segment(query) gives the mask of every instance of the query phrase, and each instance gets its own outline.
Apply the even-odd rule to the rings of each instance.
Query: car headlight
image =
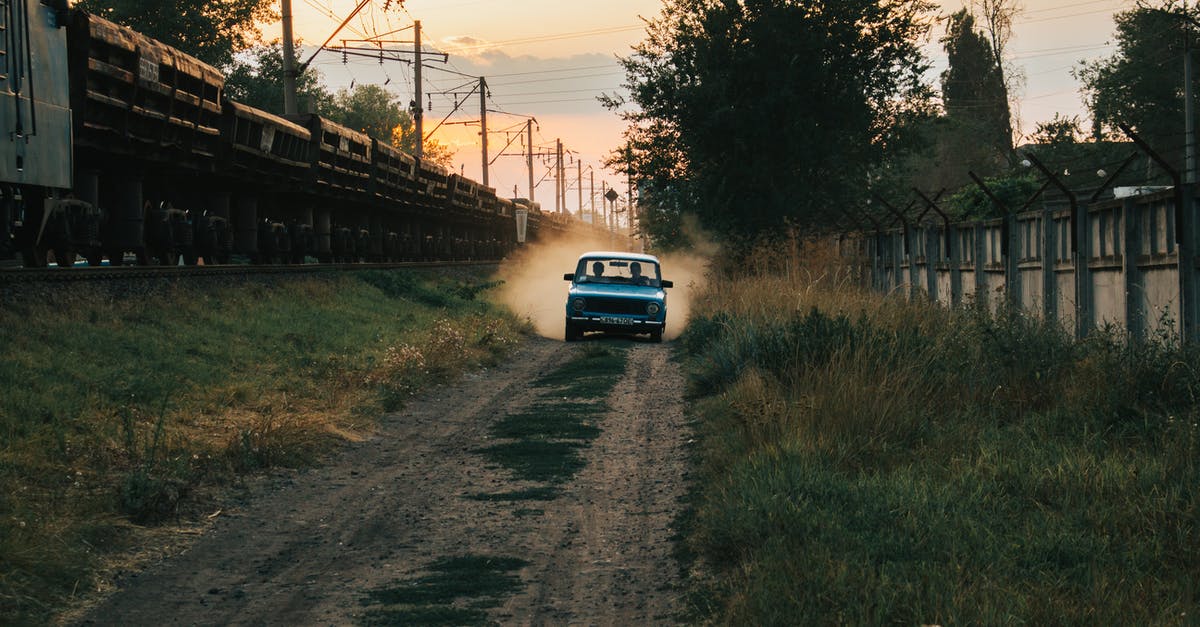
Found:
[[[652,316],[657,315],[661,309],[661,307],[657,302],[652,302],[647,305],[647,313]]]
[[[586,303],[583,298],[577,298],[573,300],[572,305],[573,309],[577,312],[581,312],[584,310]]]

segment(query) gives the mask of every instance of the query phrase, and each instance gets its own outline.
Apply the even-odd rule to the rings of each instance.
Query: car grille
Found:
[[[646,302],[639,300],[612,298],[589,298],[587,301],[586,310],[592,312],[614,314],[623,314],[646,315]]]

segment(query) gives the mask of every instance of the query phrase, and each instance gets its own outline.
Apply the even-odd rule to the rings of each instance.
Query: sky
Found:
[[[579,210],[577,174],[582,169],[583,209],[589,210],[593,178],[597,199],[604,185],[615,185],[624,192],[624,176],[604,170],[600,160],[622,144],[623,121],[596,101],[599,94],[622,95],[623,74],[618,63],[644,35],[643,19],[658,16],[660,0],[406,0],[372,0],[333,40],[330,46],[364,46],[360,41],[382,35],[384,39],[412,42],[412,21],[420,19],[426,60],[423,81],[426,95],[425,134],[456,149],[453,165],[469,177],[481,181],[482,161],[478,125],[480,104],[478,94],[469,94],[482,74],[488,82],[489,181],[500,196],[528,196],[522,132],[529,117],[536,118],[534,141],[536,151],[551,154],[560,139],[567,154],[567,210]],[[1023,0],[1007,52],[1019,81],[1012,97],[1018,133],[1031,134],[1038,123],[1052,119],[1056,113],[1078,117],[1088,125],[1077,82],[1069,72],[1082,61],[1106,57],[1114,53],[1112,14],[1133,7],[1133,0]],[[380,84],[405,101],[413,99],[412,66],[391,59],[363,58],[322,51],[312,62],[332,91],[367,83]],[[306,60],[352,11],[360,0],[292,0],[296,34],[306,45],[300,53]],[[544,209],[554,209],[554,185],[549,156],[534,160],[536,186],[534,196]],[[933,65],[926,78],[933,85],[946,66],[945,56],[937,40],[945,28],[939,23],[925,49]],[[961,0],[941,1],[941,14],[950,14],[963,6]],[[264,26],[264,37],[274,39],[281,33],[279,23]],[[447,63],[429,55],[433,50],[449,54]]]

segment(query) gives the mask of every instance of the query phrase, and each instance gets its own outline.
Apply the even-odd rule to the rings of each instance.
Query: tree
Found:
[[[279,115],[283,115],[282,46],[277,41],[267,45],[255,47],[235,57],[226,77],[226,93],[234,100]],[[301,110],[326,115],[334,108],[334,96],[322,85],[320,73],[310,67],[305,69],[297,78],[297,91]]]
[[[633,149],[630,165],[640,192],[645,216],[674,220],[685,212],[696,214],[704,228],[733,238],[780,234],[790,227],[811,227],[830,222],[836,207],[854,202],[862,192],[868,170],[879,163],[894,140],[894,122],[910,106],[907,97],[922,91],[920,76],[927,66],[918,46],[928,29],[927,13],[933,8],[923,0],[841,0],[819,3],[790,0],[666,0],[661,15],[647,23],[647,38],[623,61],[634,109],[623,114],[630,124],[626,137]],[[608,106],[619,109],[625,103],[609,98]]]
[[[403,108],[399,97],[377,84],[357,85],[353,90],[343,89],[336,93],[334,107],[328,117],[334,121],[384,142],[391,143],[393,139],[393,130],[401,125],[409,115]]]
[[[942,97],[947,119],[938,147],[947,154],[949,163],[957,165],[958,179],[966,181],[965,172],[969,169],[981,174],[990,174],[998,170],[1012,150],[1011,116],[1001,66],[992,44],[976,27],[974,16],[964,9],[950,16],[945,36],[941,40],[948,57],[948,67],[941,76]]]
[[[999,89],[1003,96],[1004,105],[1001,122],[1007,133],[1004,145],[1007,153],[1011,151],[1013,130],[1008,98],[1018,75],[1008,70],[1006,57],[1007,45],[1011,37],[1013,21],[1023,10],[1018,0],[974,0],[973,4],[978,11],[981,19],[981,25],[989,40],[993,66],[999,80]]]
[[[1159,8],[1140,7],[1115,15],[1117,50],[1110,58],[1081,63],[1073,74],[1083,84],[1086,104],[1092,116],[1092,134],[1096,139],[1121,137],[1118,124],[1127,123],[1164,156],[1177,161],[1182,160],[1184,118],[1182,91],[1182,60],[1185,32],[1191,32],[1191,46],[1194,50],[1200,43],[1193,29],[1185,29],[1186,18],[1181,7],[1169,2]]]
[[[222,0],[218,2],[195,2],[191,0],[80,0],[75,6],[133,29],[186,52],[211,65],[222,68],[228,67],[233,61],[235,54],[248,48],[262,37],[258,25],[276,19],[275,0]]]
[[[1078,116],[1067,116],[1057,113],[1051,121],[1038,123],[1035,132],[1030,138],[1034,143],[1052,146],[1064,146],[1078,143],[1083,134],[1080,121]]]
[[[398,147],[402,150],[411,154],[415,152],[416,140],[416,134],[415,123],[407,112],[405,112],[400,125],[392,129],[392,145]],[[447,168],[451,168],[456,151],[452,147],[432,139],[426,139],[423,146],[423,159],[427,160]]]

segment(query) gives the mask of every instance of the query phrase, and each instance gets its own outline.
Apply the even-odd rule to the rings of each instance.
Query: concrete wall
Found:
[[[875,289],[912,298],[928,298],[948,307],[983,300],[993,312],[1008,303],[1034,315],[1056,320],[1081,337],[1098,326],[1117,326],[1137,337],[1167,333],[1197,340],[1197,302],[1200,298],[1195,259],[1195,188],[1188,188],[1071,207],[1045,208],[993,220],[951,224],[918,224],[852,236],[864,240],[864,245],[844,248],[854,250],[865,269],[863,281]]]

